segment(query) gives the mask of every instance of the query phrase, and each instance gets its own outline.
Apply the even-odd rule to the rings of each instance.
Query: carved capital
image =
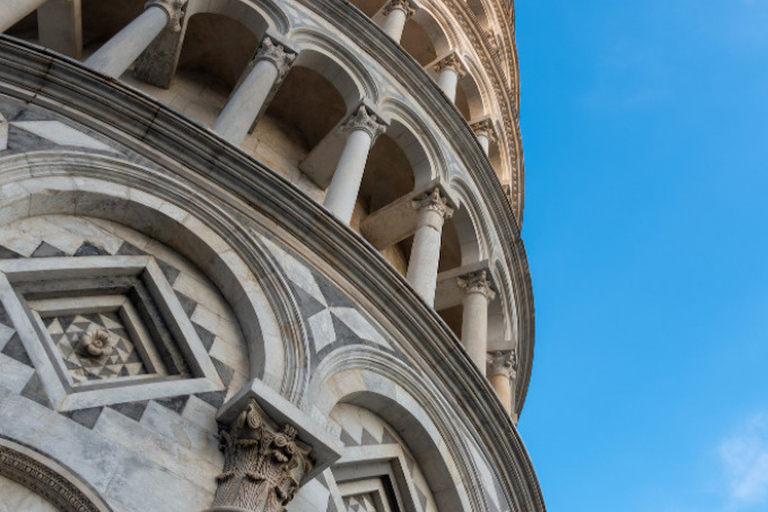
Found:
[[[481,271],[473,273],[457,278],[457,282],[459,287],[464,290],[465,294],[475,293],[479,293],[484,295],[488,301],[492,300],[496,295],[492,288],[492,282],[488,277],[487,270],[481,270]]]
[[[476,135],[477,136],[481,135],[485,135],[491,142],[497,141],[495,128],[492,119],[484,119],[470,125],[471,128]]]
[[[383,13],[386,17],[394,10],[400,10],[404,12],[407,20],[409,18],[416,12],[416,8],[414,4],[408,0],[391,0],[384,8]]]
[[[517,363],[515,350],[510,350],[506,351],[499,351],[489,352],[487,355],[486,376],[491,377],[495,375],[503,375],[510,379],[514,379],[516,375],[516,371]]]
[[[437,186],[435,189],[418,197],[410,203],[413,208],[420,211],[426,210],[436,212],[444,219],[448,219],[452,217],[455,209],[448,205],[448,201]]]
[[[267,60],[274,64],[278,71],[278,78],[282,79],[289,70],[293,62],[296,58],[297,54],[275,40],[267,36],[263,40],[254,58],[254,61]]]
[[[465,75],[466,71],[461,61],[456,53],[453,53],[442,59],[433,66],[434,71],[439,73],[447,68],[453,68],[460,77]]]
[[[350,132],[356,130],[362,130],[367,132],[371,138],[371,144],[373,144],[378,136],[382,134],[386,131],[386,125],[364,105],[360,105],[357,111],[346,121],[342,127],[342,132]]]
[[[250,399],[245,407],[232,424],[221,428],[219,433],[220,447],[225,457],[223,472],[217,477],[218,487],[212,508],[242,509],[261,512],[283,512],[299,488],[299,483],[304,474],[312,468],[312,462],[309,457],[310,447],[296,439],[297,431],[292,425],[286,424],[279,428],[271,422],[255,399]]]
[[[169,22],[168,26],[172,32],[179,32],[181,29],[181,23],[185,15],[188,0],[149,0],[145,5],[145,9],[151,6],[159,7],[166,11],[169,18]]]

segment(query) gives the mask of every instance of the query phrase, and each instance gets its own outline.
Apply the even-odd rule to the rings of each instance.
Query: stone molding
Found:
[[[168,26],[172,32],[176,33],[180,31],[182,27],[182,21],[185,15],[188,2],[188,0],[149,0],[145,5],[145,9],[154,6],[161,8],[165,11],[169,18],[169,22]]]
[[[257,62],[262,60],[266,60],[274,64],[278,71],[278,79],[280,80],[285,77],[297,55],[297,53],[280,42],[269,36],[265,36],[253,60]]]
[[[428,192],[418,197],[411,202],[411,206],[418,211],[435,211],[442,219],[449,219],[452,217],[455,210],[448,203],[448,199],[442,192],[438,186],[430,192]]]
[[[460,77],[464,76],[467,72],[466,69],[458,55],[454,52],[438,61],[433,67],[434,71],[438,73],[442,72],[445,68],[453,68]]]
[[[501,351],[495,351],[487,353],[487,359],[486,374],[489,378],[495,375],[503,375],[510,379],[514,379],[516,374],[516,368],[517,364],[515,350]]]
[[[221,510],[220,507],[237,508],[257,512],[283,512],[299,488],[301,479],[314,466],[309,456],[313,448],[297,440],[298,430],[292,425],[287,423],[279,427],[272,422],[254,398],[251,398],[232,424],[221,428],[219,433],[220,447],[225,457],[223,472],[217,478],[218,486],[211,511]]]
[[[417,10],[415,5],[409,0],[392,0],[383,8],[383,13],[386,17],[394,10],[400,10],[404,12],[406,16],[406,19],[410,18]]]
[[[363,104],[359,106],[357,110],[347,119],[342,126],[342,131],[348,133],[357,130],[362,130],[369,134],[371,138],[371,145],[373,145],[378,136],[382,134],[386,131],[386,124],[370,108]]]
[[[96,498],[86,495],[91,493],[81,488],[83,484],[77,485],[71,479],[63,475],[64,470],[51,460],[51,464],[42,463],[43,456],[25,447],[18,445],[10,441],[0,438],[0,474],[38,494],[62,512],[110,512],[110,508],[105,503],[98,503]]]
[[[465,294],[475,293],[479,293],[484,295],[488,301],[494,300],[496,293],[492,288],[493,283],[488,274],[488,270],[480,270],[480,271],[464,275],[458,278],[457,279],[458,286],[464,290]]]

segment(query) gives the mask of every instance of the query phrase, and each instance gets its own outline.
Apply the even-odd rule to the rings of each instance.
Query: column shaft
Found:
[[[170,19],[168,12],[163,8],[157,5],[150,5],[143,13],[113,37],[96,52],[86,60],[85,64],[95,70],[116,78],[122,75],[139,56],[153,41],[169,23]]]
[[[2,6],[0,6],[0,32],[4,32],[42,5],[47,0],[2,0]]]
[[[511,381],[509,376],[501,373],[497,373],[488,377],[491,385],[499,397],[507,412],[512,413],[512,404]]]
[[[471,358],[477,365],[482,374],[485,375],[486,367],[487,328],[488,320],[488,297],[481,291],[468,290],[465,295],[463,301],[463,316],[461,340],[465,347]]]
[[[478,141],[480,144],[486,156],[490,155],[489,154],[490,146],[490,139],[486,133],[478,133],[476,136]]]
[[[242,142],[255,119],[256,119],[279,76],[279,72],[275,63],[269,60],[259,60],[254,67],[233,95],[213,125],[211,129],[233,144],[238,145]]]
[[[444,221],[443,217],[436,211],[424,209],[420,212],[417,229],[415,233],[407,273],[407,279],[421,297],[430,305],[434,305],[435,292],[440,253],[442,228]]]
[[[384,32],[396,42],[400,43],[402,35],[408,15],[404,9],[400,8],[393,8],[386,17],[382,28]]]
[[[372,142],[372,137],[365,129],[352,129],[348,136],[346,143],[331,182],[323,205],[343,222],[348,224],[351,220],[369,152]]]
[[[445,67],[440,72],[438,79],[438,85],[452,103],[455,103],[459,75],[456,69],[452,67]]]

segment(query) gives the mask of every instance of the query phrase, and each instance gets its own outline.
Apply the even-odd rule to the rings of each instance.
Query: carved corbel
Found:
[[[211,511],[221,510],[226,507],[258,512],[283,512],[299,488],[301,479],[313,466],[310,447],[297,439],[298,430],[288,423],[278,427],[266,415],[255,399],[250,399],[245,408],[231,425],[222,427],[219,432],[220,448],[225,457],[223,472],[217,477],[218,487]]]

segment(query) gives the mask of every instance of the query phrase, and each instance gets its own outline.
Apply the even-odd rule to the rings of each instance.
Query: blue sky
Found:
[[[522,86],[521,123],[526,166],[526,204],[523,234],[530,262],[536,303],[536,349],[531,387],[519,427],[535,465],[550,512],[768,512],[768,0],[661,0],[629,1],[516,0],[516,22]]]

